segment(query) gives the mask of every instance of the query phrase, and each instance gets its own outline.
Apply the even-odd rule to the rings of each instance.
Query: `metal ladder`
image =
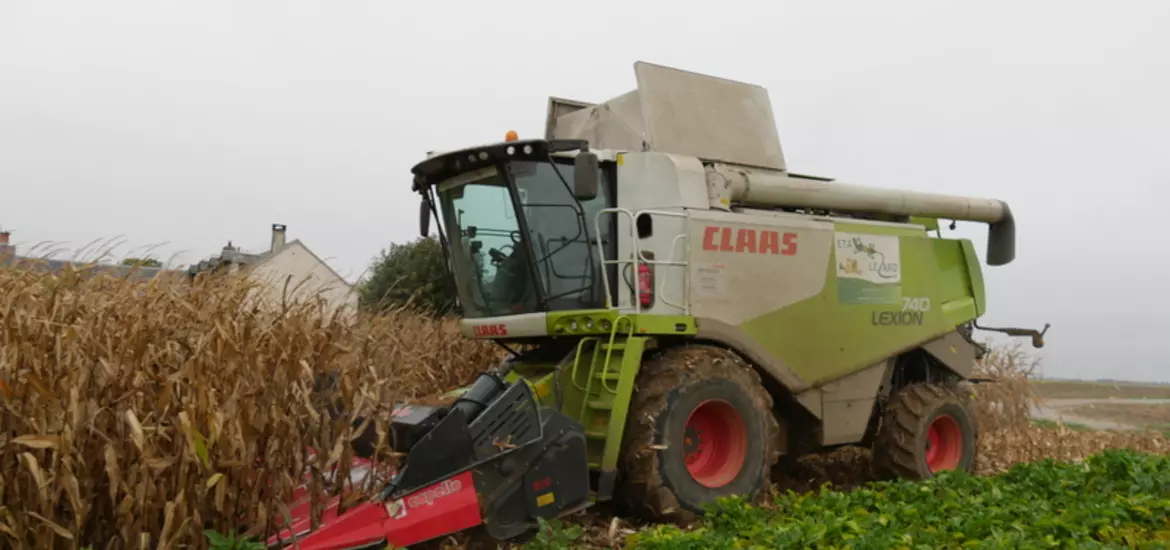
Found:
[[[634,337],[634,321],[629,316],[621,315],[616,318],[608,337],[589,336],[578,341],[570,377],[575,387],[583,393],[578,416],[585,429],[591,466],[597,468],[613,467],[616,463],[616,443],[609,441],[610,434],[622,427],[615,424],[614,409],[625,410],[632,392],[633,376],[643,351],[644,339]],[[592,343],[592,354],[588,360],[589,366],[582,385],[578,372],[586,347]],[[622,384],[630,386],[623,392]],[[633,368],[625,368],[633,363]]]

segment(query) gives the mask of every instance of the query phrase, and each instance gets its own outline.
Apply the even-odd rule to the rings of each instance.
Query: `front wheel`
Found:
[[[874,468],[880,476],[919,480],[927,479],[942,471],[953,470],[971,471],[974,466],[976,439],[976,425],[964,399],[946,386],[934,384],[915,384],[902,389],[891,400],[883,414],[874,445]]]
[[[620,461],[622,497],[629,509],[641,518],[652,521],[690,521],[703,512],[703,507],[721,497],[736,495],[752,498],[767,486],[771,469],[778,457],[779,428],[772,411],[772,400],[753,368],[732,352],[714,346],[686,346],[670,349],[644,364],[637,378],[637,388],[632,400]]]

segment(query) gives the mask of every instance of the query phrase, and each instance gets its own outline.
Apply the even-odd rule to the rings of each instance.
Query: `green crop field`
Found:
[[[713,513],[688,530],[670,525],[645,527],[626,537],[625,544],[632,549],[661,550],[825,548],[862,550],[900,548],[924,549],[1163,548],[1170,546],[1170,457],[1110,449],[1081,463],[1048,461],[1018,465],[1000,475],[989,477],[948,474],[920,484],[902,481],[876,483],[844,493],[827,489],[811,494],[784,493],[757,507],[732,498],[713,508]],[[561,529],[528,544],[532,548],[562,547],[578,533]]]

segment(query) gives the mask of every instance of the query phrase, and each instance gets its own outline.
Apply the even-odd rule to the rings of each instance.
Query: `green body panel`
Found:
[[[815,385],[850,374],[921,343],[954,330],[957,325],[976,318],[982,297],[982,279],[978,275],[978,263],[965,252],[970,246],[963,241],[932,238],[920,229],[838,223],[835,230],[855,233],[899,236],[901,252],[901,289],[895,303],[883,304],[840,303],[836,257],[831,258],[825,273],[825,285],[820,294],[782,309],[747,320],[737,327],[758,342],[764,350],[780,359],[803,381]],[[904,301],[908,298],[929,299],[929,309],[919,311]],[[971,292],[976,285],[980,292]],[[918,307],[926,302],[917,300]]]
[[[909,218],[909,223],[924,226],[927,231],[938,231],[940,228],[939,220],[936,218],[919,217],[913,216]]]
[[[968,271],[971,295],[974,300],[977,316],[983,316],[986,312],[986,300],[984,282],[983,276],[978,257],[973,244],[969,239],[963,239],[958,241],[961,245],[965,263],[969,267]]]
[[[638,314],[622,314],[615,310],[594,309],[588,310],[555,311],[547,313],[547,326],[548,334],[558,336],[608,336],[619,318],[627,319],[633,323],[633,335],[693,335],[696,331],[695,318],[686,316]]]

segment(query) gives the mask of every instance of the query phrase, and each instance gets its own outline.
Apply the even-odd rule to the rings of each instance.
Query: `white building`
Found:
[[[259,298],[269,305],[279,306],[284,299],[297,300],[311,294],[317,294],[324,298],[331,309],[344,308],[350,316],[356,313],[358,305],[358,297],[356,289],[298,239],[286,242],[286,225],[274,224],[272,228],[271,244],[269,250],[261,253],[244,253],[230,243],[218,255],[191,266],[188,270],[190,276],[213,271],[235,273],[243,272],[260,284],[263,290]]]

